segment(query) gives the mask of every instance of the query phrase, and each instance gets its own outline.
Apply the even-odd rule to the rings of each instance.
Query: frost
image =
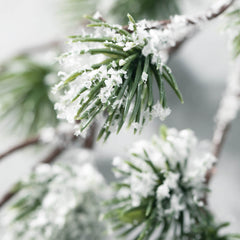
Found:
[[[148,74],[145,72],[142,73],[142,78],[143,82],[145,82],[146,83],[148,78]]]
[[[119,131],[127,120],[130,126],[135,131],[141,131],[144,124],[154,118],[158,118],[162,121],[171,113],[170,109],[166,107],[166,102],[163,106],[153,98],[149,97],[147,107],[143,106],[147,100],[143,98],[144,93],[153,85],[149,82],[161,76],[164,81],[168,77],[172,77],[171,70],[165,65],[168,58],[168,54],[169,48],[176,46],[176,43],[182,40],[195,29],[198,24],[189,24],[189,18],[184,16],[176,16],[171,18],[170,22],[163,26],[157,22],[143,20],[136,23],[130,19],[129,28],[132,32],[128,32],[120,26],[97,21],[97,25],[92,32],[87,32],[83,31],[82,35],[74,36],[69,43],[70,47],[68,51],[59,58],[62,65],[62,70],[59,74],[62,82],[56,85],[55,90],[58,94],[58,100],[55,107],[58,113],[58,118],[64,119],[73,124],[78,120],[82,120],[76,124],[77,134],[84,135],[87,130],[93,121],[98,121],[103,115],[107,116],[106,122],[102,126],[101,132],[106,138],[114,131]],[[141,67],[140,78],[136,79],[138,85],[132,92],[128,91],[134,86],[130,84],[136,76],[137,66]],[[181,94],[174,79],[170,78],[172,82],[171,87],[177,94],[182,102]],[[141,103],[135,104],[134,110],[134,101],[138,101],[136,97],[138,90],[142,96],[137,97],[142,99]],[[139,88],[142,83],[145,83],[143,89]],[[164,71],[167,77],[163,77]],[[164,94],[159,91],[159,95]],[[133,94],[130,99],[130,93]],[[139,116],[135,113],[139,112]],[[124,109],[129,111],[124,112]]]

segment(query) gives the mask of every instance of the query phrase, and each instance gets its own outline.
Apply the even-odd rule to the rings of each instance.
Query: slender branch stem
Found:
[[[39,136],[35,136],[37,137],[30,138],[26,140],[25,140],[22,142],[17,144],[1,154],[0,155],[0,161],[4,158],[13,153],[17,151],[32,145],[37,144],[41,141],[40,140]]]
[[[212,152],[215,157],[219,159],[221,153],[228,133],[231,127],[232,122],[236,117],[240,107],[240,67],[239,69],[240,63],[240,58],[236,60],[236,61],[233,67],[232,72],[229,77],[226,90],[219,107],[216,119],[216,125],[213,136],[212,143]],[[207,173],[206,178],[206,182],[208,185],[215,172],[217,162],[214,167]]]
[[[55,49],[59,48],[64,44],[64,40],[54,40],[40,45],[29,48],[22,51],[18,54],[16,56],[26,55],[33,54],[41,52],[50,50],[55,48]],[[216,18],[226,11],[235,1],[236,0],[226,0],[224,4],[223,2],[216,10],[214,6],[211,8],[203,15],[198,16],[194,18],[196,20],[212,20]],[[166,26],[171,23],[171,19],[167,19],[165,20],[157,21],[153,21],[153,25],[154,26],[149,29],[161,28]],[[194,21],[193,18],[189,18],[188,21],[189,24],[194,25],[196,24],[196,21]],[[131,32],[128,28],[127,24],[126,26],[123,26],[123,29],[127,30],[127,31]]]
[[[203,14],[192,17],[187,18],[187,23],[190,25],[196,25],[198,21],[204,21],[208,20],[209,21],[214,19],[218,17],[224,13],[236,0],[225,0],[225,2],[223,2],[220,4],[219,5],[220,1],[216,4],[218,5],[215,4],[211,7]],[[163,28],[172,23],[171,19],[167,19],[167,20],[156,21],[152,21],[152,27],[150,27],[146,30],[154,29]],[[128,25],[122,27],[129,32],[132,32],[128,29]]]
[[[92,149],[94,148],[95,138],[97,126],[97,124],[95,121],[91,126],[89,130],[88,134],[83,144],[83,147],[87,149]]]
[[[0,208],[6,204],[4,203],[6,203],[10,200],[15,196],[16,192],[14,189],[14,187],[12,188],[1,198],[0,203]]]

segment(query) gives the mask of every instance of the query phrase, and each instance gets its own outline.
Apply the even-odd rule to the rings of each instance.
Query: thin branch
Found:
[[[219,16],[225,12],[236,0],[226,0],[224,4],[223,2],[220,6],[213,6],[209,11],[206,16],[207,19],[210,20],[217,18]],[[216,7],[217,9],[217,10],[215,9]]]
[[[192,18],[190,18],[187,20],[189,24],[194,25],[196,24],[196,20],[212,20],[216,18],[225,12],[235,1],[236,0],[226,0],[225,2],[218,6],[214,6],[208,10],[205,14]],[[47,51],[51,49],[55,49],[59,48],[64,45],[64,40],[54,40],[40,45],[28,48],[22,51],[16,55],[14,56],[20,56],[24,55],[35,54],[40,52]],[[171,23],[171,19],[167,19],[165,20],[157,21],[153,21],[153,27],[149,28],[152,29],[162,28],[164,27]],[[123,26],[123,30],[124,29],[128,31],[131,32],[128,28],[127,24],[126,26]],[[176,49],[175,47],[172,48]],[[106,21],[103,19],[102,19],[102,20]],[[180,46],[180,44],[177,45]]]
[[[236,117],[240,107],[240,67],[239,69],[240,63],[240,57],[235,63],[233,67],[232,72],[229,77],[226,90],[219,107],[216,119],[216,125],[213,136],[212,143],[212,152],[217,159],[219,159],[221,153],[228,133],[231,127],[232,122]],[[208,185],[210,181],[216,170],[216,163],[214,167],[207,173],[206,178],[206,182]]]
[[[30,138],[26,140],[25,140],[22,142],[17,144],[1,154],[0,155],[0,161],[4,158],[13,153],[17,151],[32,145],[37,144],[41,141],[40,140],[39,136],[35,136],[37,137]]]
[[[236,0],[226,0],[224,1],[219,1],[207,10],[204,14],[198,15],[191,17],[189,17],[186,19],[188,24],[191,25],[195,25],[199,22],[197,21],[204,21],[209,20],[207,21],[213,20],[223,14]],[[150,27],[147,29],[146,30],[163,28],[172,23],[171,19],[167,19],[167,20],[156,21],[152,21],[152,27]],[[132,31],[128,29],[128,25],[124,26],[123,25],[123,29],[128,30],[126,31],[132,32]]]
[[[83,147],[87,149],[93,149],[94,147],[96,132],[97,127],[97,123],[95,121],[91,126],[88,133],[87,138],[86,136],[85,140],[83,144]]]
[[[16,192],[14,189],[14,187],[11,189],[1,198],[0,203],[0,208],[3,206],[10,200],[15,196]]]

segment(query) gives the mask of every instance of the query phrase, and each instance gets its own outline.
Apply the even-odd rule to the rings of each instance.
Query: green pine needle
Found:
[[[50,90],[51,84],[47,83],[47,77],[51,74],[56,75],[55,66],[46,66],[33,60],[28,56],[24,56],[13,59],[5,64],[0,72],[0,119],[7,125],[10,130],[25,130],[25,133],[30,134],[37,132],[41,128],[47,125],[49,126],[53,126],[57,123],[56,114],[54,108],[54,104],[49,94]]]

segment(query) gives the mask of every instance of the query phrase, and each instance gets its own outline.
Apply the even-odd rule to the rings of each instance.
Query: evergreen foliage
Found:
[[[106,196],[106,190],[104,181],[101,175],[88,163],[81,165],[70,163],[72,164],[63,164],[47,165],[41,165],[32,173],[18,184],[18,193],[11,203],[1,214],[1,223],[0,227],[4,233],[0,236],[2,240],[55,240],[73,240],[106,239],[105,233],[106,227],[103,223],[99,221],[99,216],[101,212],[101,202]]]
[[[158,31],[153,30],[152,32],[147,30],[148,22],[142,22],[136,23],[133,18],[129,15],[129,29],[127,30],[117,25],[111,25],[96,18],[90,18],[93,22],[87,26],[96,28],[93,34],[87,35],[72,36],[72,50],[64,55],[61,60],[67,65],[74,63],[73,71],[68,74],[64,74],[63,80],[56,86],[61,89],[65,87],[60,103],[55,104],[60,113],[59,117],[64,118],[73,123],[76,120],[80,120],[79,126],[80,134],[86,130],[98,116],[102,113],[106,115],[106,120],[99,133],[98,138],[104,137],[105,141],[113,131],[119,132],[126,121],[128,127],[132,126],[135,132],[141,131],[143,125],[154,117],[158,117],[162,120],[171,113],[167,106],[165,87],[166,82],[172,89],[178,98],[183,102],[182,96],[170,69],[165,63],[165,52],[167,48],[172,46],[172,41],[175,45],[175,39],[166,40],[166,33],[160,30],[157,36]],[[154,99],[153,92],[153,82],[156,81],[159,91],[159,95],[158,99]],[[95,56],[88,59],[87,64],[84,56],[80,55],[91,56]],[[161,39],[155,42],[154,36]]]
[[[222,235],[220,231],[226,224],[220,225],[216,224],[213,216],[204,205],[203,200],[208,190],[205,184],[205,175],[215,162],[215,158],[203,147],[202,143],[197,141],[192,131],[188,130],[183,130],[179,132],[174,129],[167,129],[162,126],[161,137],[155,136],[151,142],[145,141],[136,142],[130,149],[126,158],[122,158],[116,157],[113,162],[115,175],[121,179],[114,184],[116,192],[114,198],[107,203],[111,209],[105,216],[112,223],[114,231],[118,232],[120,237],[125,240],[128,235],[131,239],[138,240],[159,239],[194,240],[220,240],[235,239],[230,235]]]
[[[50,89],[57,79],[56,74],[57,72],[56,67],[33,60],[30,56],[20,56],[5,63],[0,70],[0,116],[1,120],[5,120],[7,126],[13,130],[25,130],[25,133],[32,134],[36,132],[41,128],[47,125],[50,126],[55,126],[57,122],[56,115],[52,98],[50,96]]]

